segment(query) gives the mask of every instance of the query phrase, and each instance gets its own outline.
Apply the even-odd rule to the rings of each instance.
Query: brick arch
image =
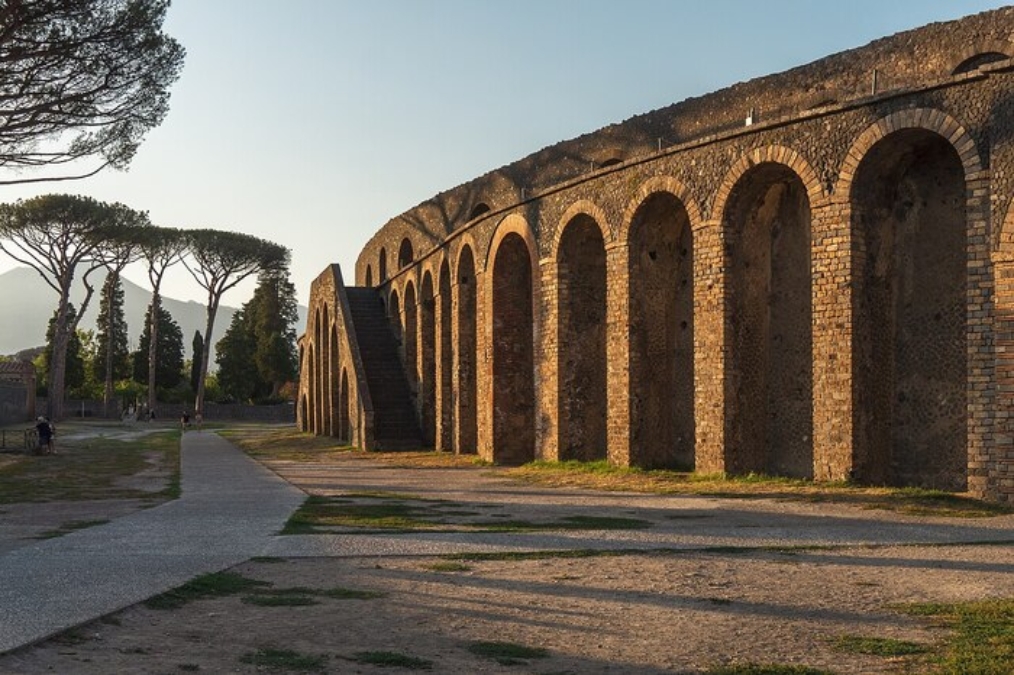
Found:
[[[882,118],[871,125],[858,136],[845,156],[834,192],[846,201],[850,201],[854,180],[860,165],[868,153],[877,143],[893,133],[905,129],[921,129],[936,133],[948,141],[955,149],[964,167],[966,180],[972,175],[982,171],[984,166],[974,141],[964,126],[951,116],[939,110],[927,108],[915,108],[897,112]]]
[[[992,252],[992,257],[995,262],[1003,262],[1010,263],[1014,262],[1014,198],[1008,204],[1005,218],[999,230]]]
[[[466,247],[470,249],[473,261],[474,273],[480,272],[477,265],[479,259],[478,252],[480,249],[471,232],[465,232],[458,237],[458,242],[453,254],[448,253],[447,258],[451,268],[452,279],[457,283],[459,267],[463,253]]]
[[[794,172],[800,179],[805,187],[811,208],[826,198],[826,193],[817,173],[809,162],[798,152],[788,147],[773,145],[756,148],[745,155],[732,165],[716,194],[716,198],[711,210],[711,219],[716,220],[724,217],[730,196],[742,177],[753,168],[761,164],[770,163],[784,165]]]
[[[533,281],[538,285],[539,271],[538,267],[539,255],[538,243],[532,228],[524,217],[518,214],[510,214],[500,221],[483,257],[483,272],[491,272],[496,252],[504,238],[509,234],[514,233],[519,235],[526,242],[532,262]],[[477,263],[480,257],[476,256]]]
[[[614,232],[609,224],[605,212],[600,206],[589,200],[582,199],[570,205],[558,221],[550,243],[549,258],[554,261],[558,259],[560,242],[568,224],[575,218],[581,215],[586,215],[594,220],[600,231],[603,241],[608,249],[614,238]]]
[[[1014,53],[1014,44],[1010,40],[988,39],[981,39],[961,50],[956,56],[949,66],[946,75],[953,75],[957,69],[971,59],[978,55],[992,53],[999,53],[1004,54],[1010,59]]]
[[[667,176],[656,176],[645,181],[640,185],[637,191],[626,207],[616,234],[616,242],[620,244],[628,244],[631,226],[639,209],[650,196],[662,192],[671,194],[679,200],[687,211],[689,217],[692,230],[700,229],[704,224],[701,210],[685,185],[673,177]]]

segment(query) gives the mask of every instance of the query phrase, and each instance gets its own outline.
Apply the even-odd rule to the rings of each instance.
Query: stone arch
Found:
[[[368,288],[373,287],[372,267],[368,264],[366,268],[365,277],[365,286]]]
[[[332,356],[330,348],[330,332],[331,322],[327,303],[322,303],[321,320],[319,339],[320,351],[320,372],[321,394],[320,400],[321,420],[321,434],[334,436],[334,423],[332,399],[335,384],[331,379],[332,363]]]
[[[403,342],[405,361],[405,367],[410,385],[410,389],[415,390],[418,383],[418,374],[417,341],[418,337],[417,322],[417,308],[416,295],[413,282],[409,280],[404,286],[404,305],[402,310],[403,316],[402,324],[403,328]]]
[[[628,245],[629,312],[631,464],[648,468],[693,469],[695,460],[694,370],[694,217],[700,218],[700,211],[692,211],[679,195],[686,192],[671,180],[654,180],[637,193],[640,201],[629,208],[622,235]]]
[[[323,356],[322,352],[323,346],[323,326],[321,316],[321,307],[319,303],[315,312],[314,330],[313,361],[314,365],[313,372],[313,395],[311,401],[313,405],[313,433],[320,436],[323,432],[323,375],[322,368]]]
[[[949,74],[957,75],[976,71],[986,65],[1009,59],[1014,52],[1014,45],[1010,41],[996,40],[980,40],[962,50],[953,61],[954,65]]]
[[[340,390],[338,410],[337,436],[340,441],[346,443],[351,443],[350,422],[350,403],[349,380],[347,370],[342,368],[340,376]]]
[[[419,298],[419,347],[420,419],[424,445],[430,447],[434,446],[436,422],[435,410],[436,402],[436,364],[435,343],[436,339],[434,283],[432,273],[427,269],[423,275]]]
[[[392,289],[388,299],[387,308],[388,316],[388,320],[395,335],[396,341],[400,344],[403,338],[402,315],[401,303],[397,289]]]
[[[820,203],[826,199],[826,192],[817,173],[803,156],[793,149],[782,146],[765,146],[754,149],[734,163],[726,175],[717,193],[711,212],[712,219],[721,219],[726,212],[728,200],[734,188],[746,173],[750,171],[757,165],[766,163],[783,165],[795,173],[805,188],[807,198],[811,206]]]
[[[850,152],[845,195],[848,201],[855,250],[863,252],[852,275],[856,282],[855,320],[853,328],[855,473],[864,480],[956,490],[968,488],[968,382],[969,336],[967,315],[969,242],[968,180],[982,168],[975,145],[956,121],[934,110],[912,110],[886,118],[865,131]]]
[[[439,268],[437,297],[438,301],[439,354],[437,355],[439,378],[437,385],[439,389],[439,437],[436,444],[437,448],[444,451],[454,451],[454,438],[453,371],[454,353],[452,310],[452,285],[449,262],[445,256]]]
[[[316,399],[317,393],[317,383],[316,362],[315,345],[311,344],[308,348],[307,352],[308,356],[308,376],[309,380],[307,389],[309,393],[309,414],[307,418],[306,431],[312,434],[317,434],[317,403]]]
[[[341,402],[336,384],[338,380],[338,371],[341,361],[339,352],[338,331],[338,327],[336,323],[332,321],[329,332],[329,343],[328,347],[330,368],[328,370],[328,377],[330,393],[328,404],[331,418],[336,414],[334,411],[338,410]],[[331,432],[333,436],[338,434],[337,422],[332,422],[332,427]]]
[[[378,268],[378,283],[382,284],[387,281],[387,255],[385,247],[381,247],[379,255]]]
[[[633,198],[629,202],[624,211],[616,236],[618,243],[623,244],[628,244],[631,229],[635,216],[646,200],[657,193],[668,193],[678,200],[687,214],[691,230],[697,230],[704,226],[705,222],[700,208],[690,192],[684,184],[671,176],[657,176],[645,180],[639,187]]]
[[[811,221],[814,200],[822,198],[822,190],[810,166],[791,151],[778,150],[750,155],[754,161],[766,157],[779,159],[752,162],[744,171],[742,162],[730,173],[737,178],[720,200],[722,222],[728,254],[727,288],[730,355],[726,377],[727,445],[733,471],[752,471],[806,478],[814,476]]]
[[[558,354],[558,415],[560,460],[605,460],[607,453],[607,374],[606,333],[607,306],[606,289],[607,267],[603,225],[583,209],[564,222],[554,247],[554,258],[556,263]]]
[[[474,220],[480,216],[485,214],[491,211],[490,207],[487,203],[483,202],[479,202],[472,208],[469,214],[468,221]]]
[[[594,203],[588,200],[580,200],[569,206],[558,222],[552,239],[550,243],[549,257],[554,261],[558,261],[560,243],[567,225],[580,216],[585,215],[599,230],[599,235],[607,248],[612,240],[613,236],[604,210]]]
[[[534,459],[535,439],[534,338],[537,331],[534,299],[537,295],[537,245],[527,222],[520,216],[510,215],[501,222],[493,239],[487,256],[490,279],[491,307],[492,395],[493,432],[492,445],[493,462],[517,465]]]
[[[456,384],[455,409],[454,413],[456,420],[455,447],[456,453],[477,453],[477,320],[478,288],[474,255],[474,244],[465,243],[460,248],[455,266],[456,310],[457,343],[454,351]]]
[[[414,261],[414,254],[412,242],[408,237],[403,238],[399,247],[398,258],[398,268],[403,269],[409,265]]]

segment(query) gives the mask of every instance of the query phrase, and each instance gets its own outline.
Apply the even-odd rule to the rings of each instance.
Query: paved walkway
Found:
[[[213,433],[186,433],[182,445],[182,498],[114,521],[18,549],[0,557],[0,654],[140,601],[177,586],[195,576],[224,569],[262,553],[293,510],[300,504],[305,495]]]

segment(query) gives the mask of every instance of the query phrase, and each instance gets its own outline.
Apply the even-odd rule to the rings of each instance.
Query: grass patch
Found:
[[[410,670],[432,670],[433,662],[428,660],[390,651],[366,651],[356,653],[346,659],[354,662],[382,667],[400,668]]]
[[[471,566],[458,562],[446,561],[444,562],[439,562],[427,565],[424,568],[431,571],[440,572],[464,572],[473,570]]]
[[[385,597],[387,594],[380,591],[371,591],[367,590],[351,589],[340,587],[323,590],[318,592],[320,595],[337,599],[373,599]]]
[[[823,670],[799,665],[767,664],[738,664],[740,665],[716,666],[706,671],[706,675],[834,675],[832,671]]]
[[[61,632],[51,639],[58,644],[68,646],[74,646],[82,644],[93,639],[93,637],[87,634],[83,628],[79,627],[74,627]]]
[[[227,596],[250,591],[256,588],[271,586],[268,582],[248,578],[234,572],[225,571],[216,573],[201,575],[176,588],[148,599],[144,605],[150,609],[161,610],[170,610],[179,608],[192,601],[207,598]]]
[[[61,524],[59,528],[41,533],[33,538],[38,539],[49,539],[59,537],[75,531],[105,524],[109,523],[110,519],[96,519],[92,520],[77,520],[71,521]]]
[[[839,652],[887,657],[906,656],[925,653],[929,648],[925,645],[913,642],[889,638],[880,638],[852,635],[842,635],[831,643],[832,648]]]
[[[287,559],[282,557],[272,556],[256,556],[252,558],[251,557],[250,562],[262,564],[275,564],[286,563]]]
[[[494,660],[498,663],[506,666],[522,664],[527,660],[548,658],[550,655],[548,650],[544,648],[526,646],[514,643],[492,641],[494,642],[473,642],[468,647],[468,651],[474,655]]]
[[[645,470],[634,467],[615,467],[604,461],[588,462],[569,461],[563,462],[536,461],[498,473],[521,482],[540,485],[628,491],[662,494],[686,494],[732,498],[768,498],[816,503],[846,504],[868,509],[884,509],[907,514],[958,517],[990,517],[1014,512],[1010,507],[974,499],[965,495],[919,488],[896,488],[859,486],[842,482],[826,483],[756,474],[729,476],[725,474],[696,474],[691,472],[670,470]]]
[[[0,504],[120,499],[176,498],[179,494],[179,431],[167,431],[124,440],[95,437],[82,440],[57,440],[58,456],[28,456],[17,462],[0,466]],[[169,476],[163,489],[157,492],[121,487],[123,479],[152,468],[163,470]],[[61,425],[61,431],[74,428],[71,424]]]
[[[264,607],[284,607],[307,606],[319,604],[317,600],[308,595],[276,593],[269,594],[268,593],[247,595],[242,598],[242,603]]]
[[[239,659],[242,663],[276,669],[311,672],[324,670],[328,658],[324,655],[318,655],[302,654],[292,650],[272,649],[268,648],[245,654]]]
[[[892,606],[897,610],[911,615],[930,618],[952,630],[951,634],[926,657],[926,661],[945,673],[973,673],[977,675],[1009,675],[1014,658],[1014,599],[992,599],[977,602],[946,604],[930,603]]]
[[[320,527],[340,527],[379,530],[412,530],[436,526],[441,522],[425,517],[429,513],[426,508],[408,504],[385,497],[378,503],[369,503],[365,504],[349,503],[345,500],[311,495],[298,510],[291,516],[282,530],[282,534],[309,534],[321,532]]]

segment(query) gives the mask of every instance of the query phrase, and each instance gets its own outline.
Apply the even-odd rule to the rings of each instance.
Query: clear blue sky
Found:
[[[147,210],[158,225],[234,229],[276,241],[293,249],[293,279],[305,303],[311,279],[329,263],[338,262],[350,279],[359,249],[384,222],[434,194],[556,142],[647,111],[747,79],[779,71],[904,30],[1001,6],[998,2],[966,0],[856,0],[832,3],[813,0],[732,1],[650,0],[370,0],[174,0],[166,27],[189,50],[184,71],[173,91],[170,115],[148,138],[127,173],[109,172],[81,182],[1,189],[0,201],[54,191],[77,192]],[[200,290],[181,268],[167,281],[167,295],[203,301]],[[226,304],[237,305],[248,299],[250,284],[225,297]],[[127,275],[140,284],[146,280],[136,271]]]

